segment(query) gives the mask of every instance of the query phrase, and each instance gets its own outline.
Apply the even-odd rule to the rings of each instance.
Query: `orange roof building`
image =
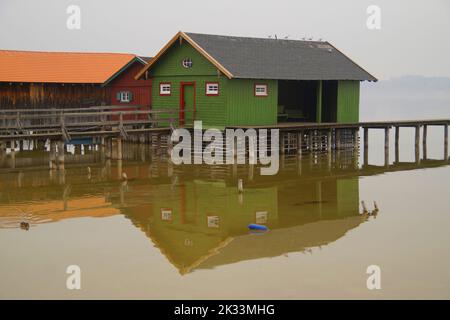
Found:
[[[121,103],[117,90],[111,89],[115,82],[120,82],[120,78],[128,72],[132,72],[127,78],[134,78],[136,72],[129,69],[137,70],[147,63],[145,59],[134,54],[116,53],[51,52],[0,50],[0,107],[5,108],[53,108],[82,107],[96,105],[116,105]],[[145,86],[149,88],[148,80],[134,82],[132,86]],[[148,98],[145,105],[149,104],[150,98]],[[127,105],[133,101],[126,101]],[[139,106],[139,101],[135,104]]]

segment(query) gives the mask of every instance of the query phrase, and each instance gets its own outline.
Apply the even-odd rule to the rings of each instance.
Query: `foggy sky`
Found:
[[[0,49],[63,51],[126,52],[152,57],[178,31],[244,36],[266,37],[275,34],[280,38],[288,35],[292,40],[304,37],[322,38],[332,43],[371,73],[382,79],[405,75],[450,76],[450,2],[445,0],[316,0],[312,1],[284,0],[273,1],[263,0],[178,0],[151,1],[137,0],[119,1],[104,0],[0,0]],[[67,15],[66,8],[72,4],[81,6],[81,30],[69,30],[66,26]],[[381,30],[369,30],[366,26],[367,15],[366,8],[373,3],[381,8]]]

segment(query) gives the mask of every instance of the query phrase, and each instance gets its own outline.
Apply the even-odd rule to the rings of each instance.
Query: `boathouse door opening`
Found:
[[[337,122],[337,104],[338,98],[337,100],[338,90],[338,81],[322,81],[321,104],[321,122],[330,122],[334,123]]]
[[[278,119],[278,123],[289,122],[317,122],[317,116],[318,90],[321,81],[306,81],[284,80],[278,80],[278,108],[277,113]]]

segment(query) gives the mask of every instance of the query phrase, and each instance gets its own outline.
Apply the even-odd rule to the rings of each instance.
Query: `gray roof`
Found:
[[[151,61],[153,57],[139,56],[139,58],[140,58],[147,63]]]
[[[263,79],[294,80],[363,80],[377,81],[377,79],[359,66],[328,42],[292,40],[271,39],[225,36],[190,33],[185,33],[195,42],[237,78]]]

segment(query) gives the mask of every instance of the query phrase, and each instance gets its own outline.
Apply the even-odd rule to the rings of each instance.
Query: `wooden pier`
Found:
[[[384,159],[385,165],[388,165],[390,160],[389,148],[390,144],[390,129],[395,128],[395,162],[399,162],[399,148],[400,128],[415,128],[415,156],[416,162],[420,161],[420,129],[423,129],[422,140],[424,159],[427,159],[427,137],[428,127],[433,126],[438,126],[443,128],[444,143],[444,159],[448,159],[448,127],[450,123],[450,119],[433,119],[429,120],[415,120],[381,121],[349,123],[281,123],[276,125],[264,126],[235,126],[229,128],[238,129],[280,129],[280,154],[288,153],[295,150],[299,155],[306,151],[320,151],[329,152],[333,150],[342,150],[354,148],[359,149],[359,133],[362,128],[364,141],[363,146],[364,163],[368,164],[369,136],[369,129],[384,130]]]
[[[8,147],[14,151],[26,140],[31,140],[38,144],[40,140],[50,141],[50,166],[56,168],[64,168],[64,152],[65,144],[75,139],[90,138],[97,144],[106,149],[106,157],[121,160],[123,140],[143,143],[147,143],[158,149],[165,148],[171,149],[170,135],[174,129],[178,127],[179,109],[155,110],[140,110],[132,106],[101,106],[81,109],[28,109],[0,110],[0,153]],[[399,146],[400,128],[415,128],[415,154],[416,162],[420,161],[420,132],[422,127],[422,140],[423,158],[427,160],[427,135],[429,126],[439,126],[443,128],[444,142],[444,159],[448,159],[448,127],[450,123],[450,119],[437,119],[431,120],[382,121],[349,123],[305,123],[290,122],[264,126],[231,126],[226,128],[246,130],[251,129],[278,129],[280,139],[279,144],[280,154],[296,153],[300,156],[306,152],[325,152],[329,153],[335,150],[359,150],[360,143],[359,131],[363,130],[363,155],[364,163],[368,164],[369,142],[369,129],[384,130],[384,161],[387,166],[390,160],[389,148],[390,142],[390,129],[395,128],[395,162],[399,162]],[[195,117],[195,111],[185,109],[185,113],[192,113],[190,117],[191,123],[186,123],[183,127],[192,128],[192,121]]]

